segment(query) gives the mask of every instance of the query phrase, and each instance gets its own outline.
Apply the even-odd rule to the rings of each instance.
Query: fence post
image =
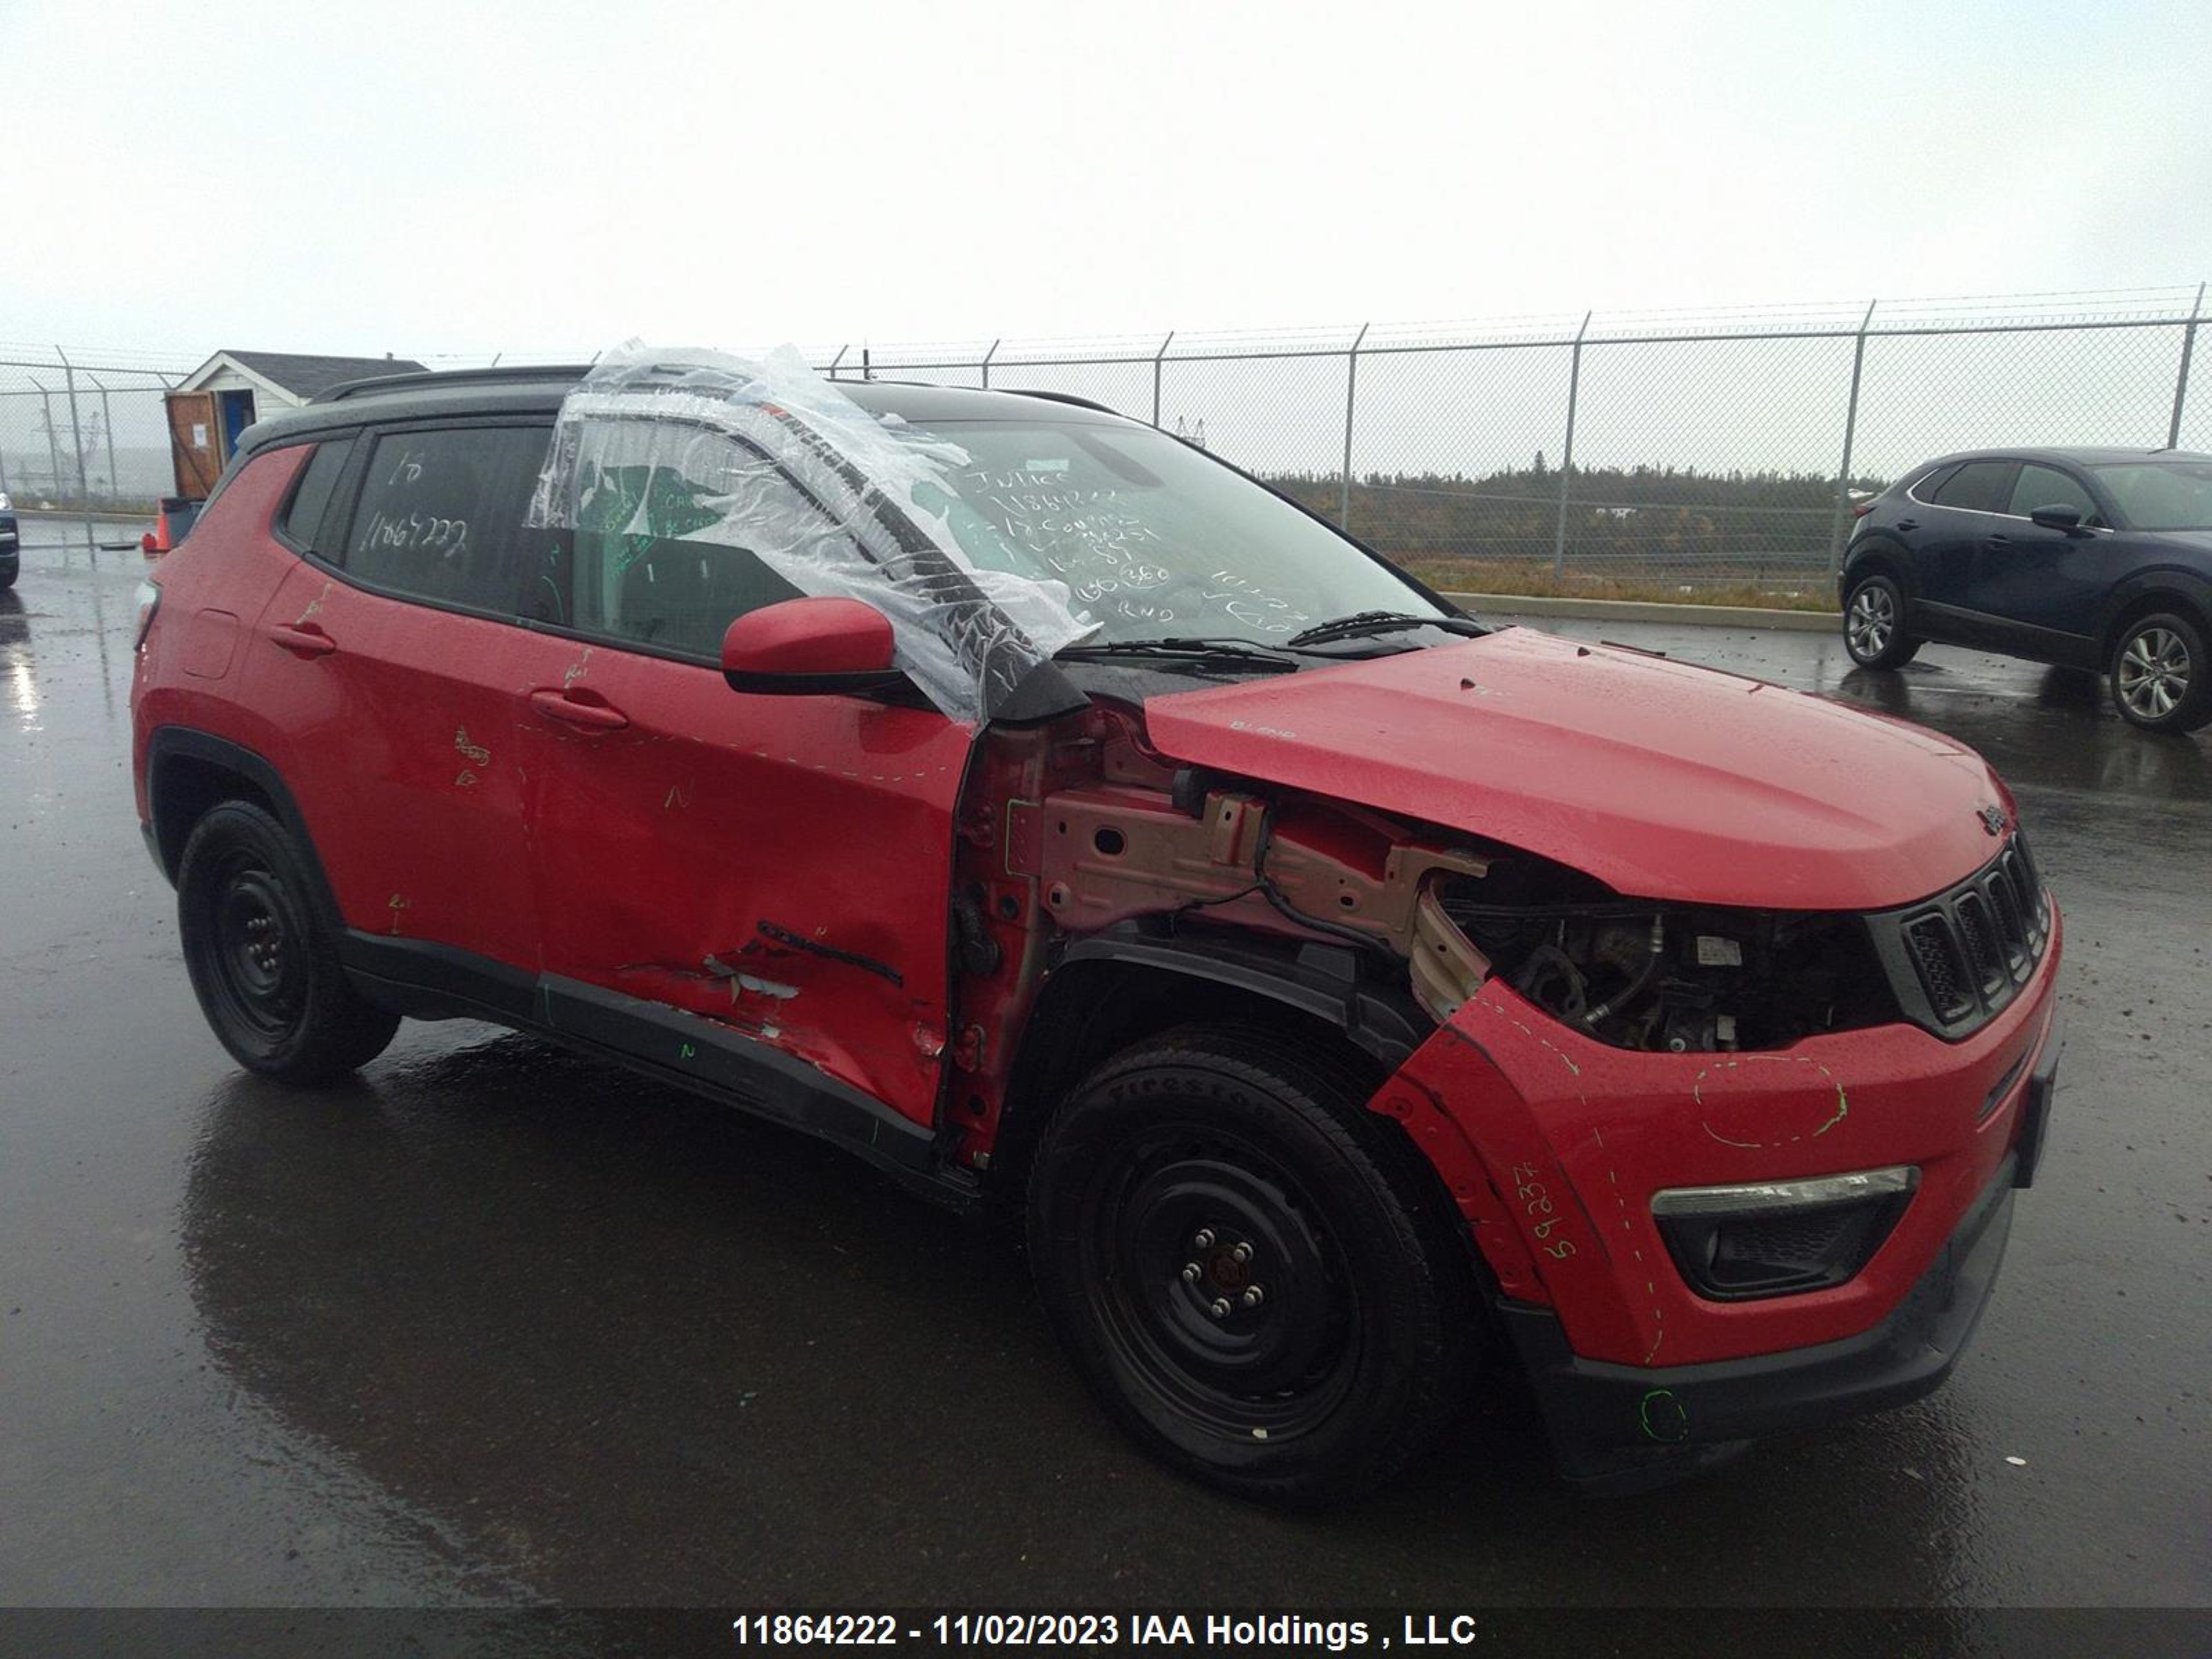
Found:
[[[849,348],[849,343],[843,343],[828,368],[825,377],[833,380],[836,379],[839,366]]]
[[[103,428],[108,454],[107,499],[111,504],[119,498],[118,468],[115,447],[115,437],[108,387],[88,370],[88,377],[100,391],[103,421]]]
[[[1842,457],[1839,468],[1828,553],[1830,578],[1838,576],[1849,502],[1849,483],[1854,449],[1856,418],[1861,386],[1864,347],[1872,317],[1879,299],[1870,300],[1856,337]]]
[[[1360,345],[1371,324],[1364,323],[1348,351],[1346,413],[1342,470],[1340,480],[1340,527],[1348,532],[1357,361]]]
[[[1152,424],[1158,430],[1161,422],[1162,364],[1166,352],[1175,336],[1175,331],[1170,331],[1164,339],[1152,361]]]
[[[55,349],[64,367],[67,400],[72,422],[72,440],[76,471],[79,486],[81,511],[88,537],[88,559],[96,562],[97,539],[93,520],[90,495],[84,462],[84,448],[75,386],[74,370],[62,349],[57,344]]]
[[[990,384],[990,366],[1000,343],[999,339],[994,339],[981,363],[981,383],[982,389],[988,390]]]
[[[2185,333],[2166,443],[2168,449],[2178,448],[2196,331],[2205,290],[2205,283],[2200,282]]]
[[[1578,396],[1579,371],[1584,336],[1592,313],[1587,310],[1574,340],[1571,365],[1570,392],[1562,459],[1560,491],[1555,529],[1554,576],[1563,576],[1565,568],[1566,526],[1570,496],[1574,437]]]
[[[33,386],[37,388],[42,402],[42,415],[49,450],[52,487],[56,498],[59,496],[62,487],[62,477],[59,461],[57,435],[53,422],[50,391],[33,376],[27,375]]]

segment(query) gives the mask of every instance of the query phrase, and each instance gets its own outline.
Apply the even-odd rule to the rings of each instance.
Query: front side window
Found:
[[[2101,524],[2097,506],[2081,483],[2067,472],[2034,464],[2024,464],[2011,493],[2008,511],[2017,517],[2030,517],[2035,510],[2050,507],[2070,507],[2076,510],[2083,525]]]
[[[1936,504],[1958,509],[1996,513],[2007,511],[2008,487],[2017,464],[2008,461],[1972,461],[1961,466],[1928,498]]]
[[[2099,478],[2130,528],[2153,532],[2212,529],[2212,461],[2173,459],[2112,464],[2096,467]]]
[[[696,473],[641,464],[595,466],[584,484],[576,527],[563,538],[571,552],[571,580],[546,584],[568,608],[567,624],[584,631],[685,655],[717,659],[724,632],[738,616],[801,594],[743,543],[748,524],[787,543],[795,525],[811,525],[819,536],[837,537],[838,526],[787,481],[756,465],[742,472],[742,504],[711,489]],[[726,523],[714,541],[692,536]]]
[[[526,552],[523,518],[548,437],[544,428],[471,427],[383,434],[374,439],[346,539],[343,563],[347,573],[372,587],[500,616],[514,615]]]

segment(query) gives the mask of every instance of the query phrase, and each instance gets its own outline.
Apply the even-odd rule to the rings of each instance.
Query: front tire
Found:
[[[2188,733],[2212,721],[2212,658],[2208,658],[2203,630],[2192,619],[2177,613],[2161,611],[2136,618],[2124,629],[2116,645],[2107,671],[2113,702],[2123,718],[2144,730],[2164,734]]]
[[[242,1066],[284,1082],[304,1085],[328,1082],[355,1069],[383,1051],[398,1029],[398,1017],[368,1005],[351,988],[337,958],[335,937],[316,914],[307,864],[280,823],[258,805],[235,800],[218,804],[201,818],[186,842],[178,874],[179,930],[187,970],[206,1018],[217,1037]]]
[[[1904,634],[1905,601],[1901,588],[1889,575],[1868,574],[1854,585],[1844,604],[1844,629],[1847,649],[1855,662],[1866,669],[1886,670],[1901,666],[1916,656],[1921,642]]]
[[[1365,1114],[1364,1079],[1336,1059],[1232,1030],[1190,1027],[1123,1053],[1085,1079],[1048,1125],[1030,1175],[1029,1242],[1038,1288],[1057,1331],[1108,1411],[1152,1453],[1185,1473],[1248,1498],[1297,1503],[1333,1502],[1384,1481],[1430,1445],[1463,1398],[1477,1316],[1473,1267],[1448,1201],[1393,1127]]]

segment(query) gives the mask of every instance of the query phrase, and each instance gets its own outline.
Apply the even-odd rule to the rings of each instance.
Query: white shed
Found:
[[[240,434],[257,419],[302,405],[334,386],[353,380],[422,371],[426,366],[410,359],[343,356],[220,349],[179,383],[167,397],[179,494],[193,499],[204,496],[231,454]]]

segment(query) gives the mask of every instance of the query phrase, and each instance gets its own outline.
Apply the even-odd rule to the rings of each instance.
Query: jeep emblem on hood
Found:
[[[1981,806],[1977,811],[1985,830],[1992,836],[2001,836],[2008,826],[2009,820],[2007,813],[2002,807],[1992,804]]]

